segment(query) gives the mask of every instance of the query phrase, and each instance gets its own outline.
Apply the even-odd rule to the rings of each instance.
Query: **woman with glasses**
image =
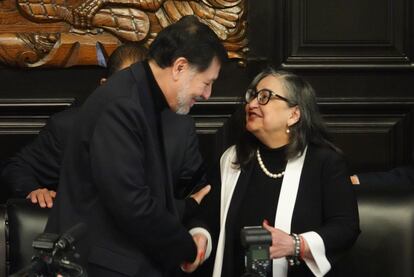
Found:
[[[271,234],[270,256],[272,263],[267,273],[257,276],[323,276],[335,267],[335,262],[342,253],[353,245],[360,231],[357,205],[346,164],[339,149],[329,141],[326,129],[318,110],[313,89],[305,80],[294,74],[267,69],[256,77],[245,94],[245,120],[241,127],[243,131],[239,140],[222,155],[219,167],[211,179],[212,189],[202,207],[204,222],[210,230],[214,244],[212,257],[199,272],[208,271],[209,265],[212,271],[205,274],[207,276],[242,276],[246,274],[245,251],[240,238],[244,226],[261,226]]]

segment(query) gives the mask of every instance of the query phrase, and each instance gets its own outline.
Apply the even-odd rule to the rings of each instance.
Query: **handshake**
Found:
[[[188,262],[182,263],[181,268],[184,272],[189,273],[194,272],[208,257],[210,251],[208,251],[208,239],[205,233],[204,232],[198,233],[198,232],[193,234],[193,238],[195,243],[197,247],[197,254],[196,258],[192,263]]]

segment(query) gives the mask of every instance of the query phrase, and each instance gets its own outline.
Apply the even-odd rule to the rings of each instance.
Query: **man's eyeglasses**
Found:
[[[272,97],[275,98],[279,99],[286,102],[290,105],[292,105],[291,101],[290,101],[286,98],[268,89],[262,89],[258,91],[254,90],[256,89],[251,88],[246,91],[245,98],[246,102],[249,103],[255,98],[257,98],[259,104],[261,105],[265,105],[269,102]]]

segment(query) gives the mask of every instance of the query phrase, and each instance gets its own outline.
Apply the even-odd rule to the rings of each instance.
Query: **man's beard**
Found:
[[[190,106],[191,99],[189,91],[189,84],[186,84],[178,91],[177,96],[177,108],[176,113],[179,114],[188,114],[189,112],[191,107]]]

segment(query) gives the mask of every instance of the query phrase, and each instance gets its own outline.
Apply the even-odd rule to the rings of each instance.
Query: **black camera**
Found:
[[[243,276],[265,277],[270,276],[271,270],[272,262],[269,255],[269,248],[272,243],[271,233],[260,226],[246,226],[241,231],[241,237],[242,245],[246,248],[245,261],[245,266],[246,272]]]
[[[13,274],[9,277],[48,277],[52,276],[73,277],[87,277],[87,274],[83,267],[77,263],[80,257],[75,248],[75,243],[83,236],[86,231],[86,227],[83,223],[79,223],[60,236],[52,233],[43,233],[36,237],[32,244],[34,250],[34,254],[30,265]]]

